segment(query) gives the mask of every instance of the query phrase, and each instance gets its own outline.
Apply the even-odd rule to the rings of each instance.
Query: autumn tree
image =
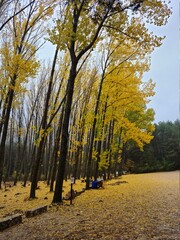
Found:
[[[68,132],[71,109],[73,97],[74,85],[76,77],[78,73],[79,64],[89,51],[102,40],[102,32],[107,37],[113,35],[117,36],[120,34],[130,35],[139,41],[143,42],[149,36],[148,45],[150,41],[158,39],[152,37],[152,35],[143,34],[143,30],[146,29],[143,22],[140,22],[139,14],[142,16],[144,21],[148,20],[157,25],[165,24],[170,13],[170,11],[165,3],[159,1],[153,4],[148,1],[138,0],[140,1],[130,1],[122,2],[114,0],[104,1],[68,1],[62,4],[62,16],[57,20],[57,24],[51,33],[51,41],[56,44],[58,44],[61,49],[69,52],[71,65],[70,68],[68,82],[67,81],[66,99],[64,113],[64,117],[62,125],[62,133],[60,151],[60,160],[56,182],[55,192],[53,202],[62,202],[62,187],[68,149],[68,144],[69,136]],[[134,16],[129,14],[131,10],[134,14]]]
[[[40,118],[41,111],[40,110],[38,106],[41,106],[41,97],[44,93],[45,85],[45,71],[44,68],[42,72],[39,76],[39,78],[36,78],[36,85],[35,82],[31,82],[29,91],[28,92],[28,96],[26,97],[26,101],[24,101],[25,108],[27,109],[28,115],[26,114],[25,128],[25,132],[23,140],[22,153],[22,158],[21,173],[19,173],[24,175],[24,179],[23,177],[24,182],[23,186],[25,187],[28,179],[29,173],[31,172],[33,160],[35,157],[35,151],[36,147],[34,143],[35,141],[36,131],[38,128],[38,118]]]
[[[65,70],[61,69],[61,74],[59,75],[60,79],[57,85],[58,85],[57,90],[55,89],[56,85],[55,82],[57,82],[56,67],[56,63],[58,59],[58,54],[59,48],[57,45],[54,55],[54,57],[51,70],[50,75],[47,82],[48,82],[47,92],[46,92],[43,106],[43,110],[41,122],[39,126],[38,132],[35,143],[37,147],[37,151],[36,158],[34,162],[32,176],[32,181],[30,194],[30,198],[35,198],[35,192],[37,184],[38,178],[38,173],[41,161],[43,160],[43,152],[47,138],[47,137],[50,133],[52,130],[52,124],[53,120],[63,105],[65,97],[65,93],[64,95],[62,89],[64,79],[63,72],[66,71],[66,65],[61,64],[62,67],[65,67]],[[59,132],[61,128],[61,126],[58,127],[60,127],[57,131],[57,140],[56,138],[57,143],[55,144],[58,144],[60,140],[58,131]],[[56,148],[54,152],[54,156],[56,159],[57,152]],[[61,123],[62,114],[61,112],[59,120]],[[66,56],[63,57],[66,59]]]
[[[42,154],[44,143],[46,139],[47,130],[47,119],[49,107],[49,104],[52,92],[53,79],[54,75],[56,62],[58,54],[58,48],[57,46],[55,53],[52,67],[48,88],[44,105],[43,116],[42,115],[41,128],[40,126],[38,137],[37,135],[38,141],[38,147],[37,156],[33,166],[32,179],[31,190],[30,194],[30,198],[35,198],[35,191],[37,186],[37,182],[38,172],[42,156]]]
[[[0,31],[16,16],[19,14],[31,5],[34,4],[35,0],[32,0],[28,2],[25,2],[25,4],[21,5],[19,0],[1,0],[0,5],[0,21],[1,19]]]
[[[22,11],[21,4],[14,2],[15,6],[14,8],[18,11],[19,8],[19,14],[14,14],[6,30],[3,34],[3,42],[1,48],[1,62],[3,74],[3,81],[6,81],[4,89],[4,103],[2,112],[1,127],[2,132],[1,136],[0,153],[0,184],[2,180],[3,162],[4,161],[5,145],[8,127],[9,119],[15,94],[22,90],[24,82],[28,80],[29,77],[35,76],[38,67],[38,63],[35,58],[35,54],[39,46],[39,38],[42,37],[43,30],[41,26],[43,22],[48,16],[52,14],[52,2],[46,2],[40,1],[38,2],[33,1],[30,5]],[[36,27],[39,23],[39,28]]]

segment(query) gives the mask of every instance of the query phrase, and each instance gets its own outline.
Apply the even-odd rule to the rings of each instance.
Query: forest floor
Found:
[[[180,170],[175,172],[157,173],[130,175],[125,175],[121,178],[108,181],[104,184],[104,189],[92,190],[87,191],[74,199],[71,206],[67,200],[62,206],[50,206],[47,212],[32,218],[27,218],[23,217],[23,223],[0,232],[0,240],[41,240],[56,240],[60,239],[73,240],[135,240],[180,240]],[[0,207],[1,217],[13,211],[17,212],[26,210],[38,206],[50,204],[52,200],[53,193],[49,193],[49,190],[44,183],[40,183],[40,188],[37,192],[38,199],[32,200],[28,200],[29,189],[19,186],[9,188],[9,191],[0,190]],[[79,182],[73,187],[76,189],[84,187],[84,183]],[[69,183],[66,183],[64,195],[70,188]]]

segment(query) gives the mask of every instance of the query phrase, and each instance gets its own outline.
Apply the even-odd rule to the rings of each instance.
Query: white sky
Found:
[[[174,121],[180,118],[179,110],[180,104],[180,77],[179,73],[180,69],[179,65],[180,61],[180,37],[179,33],[180,21],[180,14],[179,16],[180,8],[180,0],[172,0],[171,4],[173,12],[169,19],[167,26],[153,28],[154,32],[161,36],[166,36],[162,46],[156,49],[152,55],[152,62],[150,71],[143,76],[145,80],[152,78],[156,85],[155,89],[156,93],[148,107],[152,107],[155,111],[155,122],[157,123],[161,121]]]

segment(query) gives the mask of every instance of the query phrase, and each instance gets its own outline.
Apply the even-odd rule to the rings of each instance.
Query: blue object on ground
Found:
[[[92,189],[97,189],[98,187],[98,181],[96,180],[95,179],[92,183]]]

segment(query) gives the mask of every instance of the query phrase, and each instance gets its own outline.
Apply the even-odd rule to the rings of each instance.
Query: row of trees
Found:
[[[169,171],[176,170],[180,169],[180,160],[179,162],[180,156],[180,121],[176,120],[175,122],[160,122],[157,124],[155,124],[155,130],[153,133],[153,137],[154,137],[150,143],[144,147],[144,151],[140,152],[137,148],[132,145],[127,149],[126,154],[125,166],[126,170],[130,170],[132,172],[144,172],[165,171]]]
[[[147,82],[142,82],[143,73],[149,69],[150,61],[150,55],[154,48],[160,46],[163,38],[155,36],[148,32],[147,24],[151,23],[160,26],[166,23],[171,12],[167,5],[164,1],[131,0],[127,1],[111,0],[98,1],[94,0],[71,0],[67,1],[37,0],[31,0],[23,1],[14,0],[10,1],[1,1],[0,8],[1,17],[4,21],[0,29],[1,40],[0,45],[0,90],[1,94],[0,103],[0,187],[2,182],[13,177],[15,185],[18,179],[24,179],[24,187],[30,178],[31,186],[30,197],[34,199],[38,181],[43,178],[47,180],[51,191],[55,190],[53,202],[62,202],[62,190],[63,180],[73,174],[75,178],[86,177],[86,188],[89,189],[89,179],[103,173],[107,177],[122,170],[123,157],[125,146],[129,141],[133,141],[142,150],[144,145],[150,142],[154,128],[153,123],[154,113],[152,109],[147,109],[146,105],[153,94],[154,85],[151,80]],[[37,58],[37,54],[46,39],[54,45],[54,56],[48,64]]]

